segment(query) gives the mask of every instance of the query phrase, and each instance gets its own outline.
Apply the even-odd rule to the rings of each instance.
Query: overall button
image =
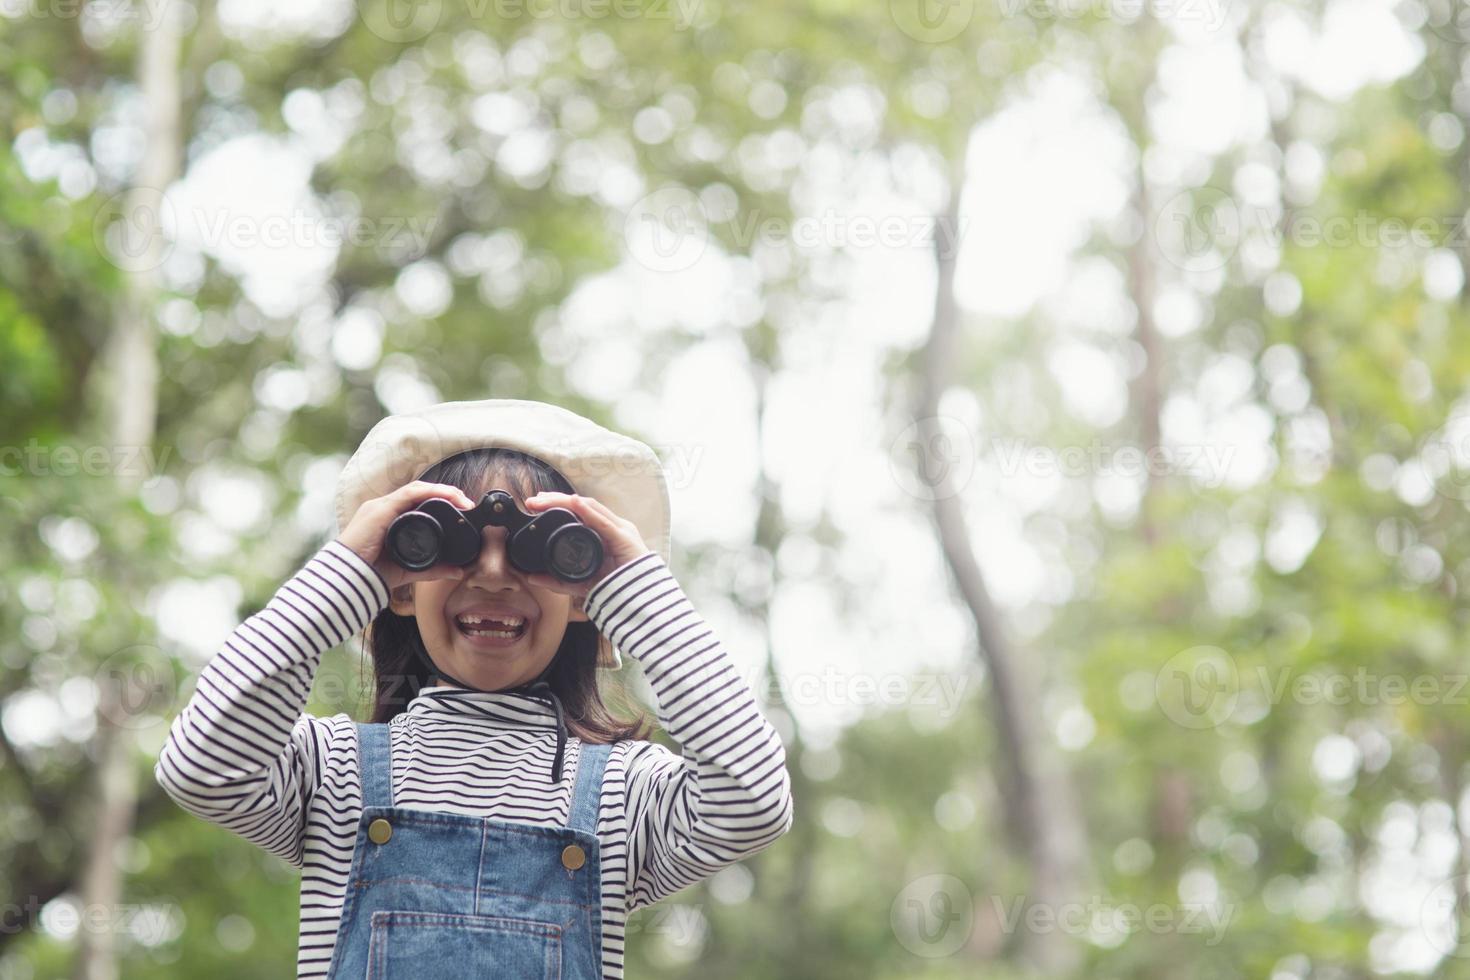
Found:
[[[390,824],[387,820],[380,818],[372,821],[369,826],[368,831],[368,836],[373,842],[381,845],[386,843],[392,835],[392,828]]]
[[[567,869],[574,870],[578,869],[584,865],[585,861],[585,853],[579,845],[572,844],[565,847],[561,854],[562,862]]]

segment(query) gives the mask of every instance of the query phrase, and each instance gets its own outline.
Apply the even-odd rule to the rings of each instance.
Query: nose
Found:
[[[479,555],[469,567],[466,581],[483,585],[520,584],[521,574],[507,559],[505,546],[507,535],[506,528],[491,526],[483,529]]]

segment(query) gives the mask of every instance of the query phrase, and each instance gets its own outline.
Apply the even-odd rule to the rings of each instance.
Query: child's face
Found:
[[[415,582],[394,591],[390,607],[400,615],[414,615],[428,655],[441,670],[476,687],[492,691],[533,681],[553,658],[563,640],[567,622],[588,620],[569,595],[533,585],[506,558],[504,545],[507,529],[490,525],[484,529],[480,555],[463,580],[445,579]],[[466,619],[521,618],[525,623],[513,638],[504,638],[487,631],[488,623],[478,629]],[[475,501],[487,490],[499,486],[511,492],[519,505],[525,500],[519,489],[501,482],[494,475],[479,492],[468,495]]]

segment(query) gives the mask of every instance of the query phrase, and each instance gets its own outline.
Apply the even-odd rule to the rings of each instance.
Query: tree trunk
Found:
[[[131,228],[145,234],[141,249],[133,254],[124,294],[105,359],[106,379],[103,425],[109,428],[113,447],[144,447],[152,444],[156,426],[158,364],[152,316],[159,285],[158,269],[164,257],[159,203],[162,195],[179,174],[181,154],[179,67],[180,34],[178,9],[164,7],[156,24],[139,32],[138,77],[146,106],[145,153],[125,204]],[[83,922],[101,921],[101,928],[81,928],[73,971],[74,980],[114,980],[119,974],[112,935],[123,887],[118,852],[132,830],[137,798],[137,772],[131,731],[117,725],[131,705],[138,704],[134,678],[124,671],[99,674],[94,757],[96,768],[96,799],[91,844],[82,878]],[[120,498],[135,494],[144,474],[124,468],[114,475]]]
[[[1038,686],[1010,641],[972,549],[959,493],[946,466],[931,466],[933,507],[943,553],[976,626],[980,652],[990,674],[990,700],[1003,767],[1008,830],[1026,860],[1032,876],[1028,903],[1059,913],[1061,904],[1086,900],[1078,893],[1087,863],[1088,844],[1068,775],[1037,714]],[[939,402],[954,364],[959,318],[953,291],[958,244],[959,202],[966,170],[963,155],[951,184],[950,198],[935,237],[938,278],[930,335],[924,350],[915,413],[923,447],[942,446],[946,437],[938,424]],[[1081,952],[1062,930],[1023,931],[1021,942],[1025,956],[1044,976],[1057,977],[1076,969]]]
[[[1128,254],[1128,290],[1137,314],[1136,338],[1144,354],[1143,365],[1132,386],[1142,452],[1145,460],[1152,460],[1161,442],[1162,368],[1162,349],[1153,316],[1154,272],[1149,247],[1153,222],[1147,180],[1140,162],[1133,194],[1133,204],[1141,223],[1141,231]],[[1147,465],[1143,497],[1140,507],[1140,532],[1146,544],[1152,546],[1157,543],[1158,535],[1154,513],[1159,476],[1153,465]]]

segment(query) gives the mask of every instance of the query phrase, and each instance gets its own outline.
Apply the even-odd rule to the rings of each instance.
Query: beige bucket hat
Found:
[[[559,405],[517,398],[443,402],[418,411],[387,416],[372,427],[345,466],[339,478],[335,497],[336,535],[340,535],[362,503],[384,495],[418,478],[440,460],[470,449],[497,447],[516,450],[540,459],[561,473],[579,495],[592,497],[635,524],[648,547],[671,563],[670,501],[664,468],[654,451],[644,443],[608,429]],[[599,667],[615,669],[621,666],[621,653],[605,638],[598,661]]]

